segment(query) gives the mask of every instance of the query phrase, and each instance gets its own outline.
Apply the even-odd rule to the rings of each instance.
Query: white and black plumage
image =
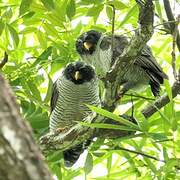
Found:
[[[114,35],[113,43],[114,43],[112,52],[111,47],[112,40],[111,36],[105,35],[99,32],[94,30],[89,30],[91,31],[86,32],[79,36],[76,42],[76,50],[80,55],[83,61],[94,66],[96,70],[96,72],[100,78],[104,78],[106,74],[110,69],[116,58],[122,54],[123,50],[128,44],[128,39],[124,36]],[[160,84],[163,84],[164,78],[167,79],[167,75],[162,71],[162,69],[152,54],[151,49],[146,45],[141,52],[141,53],[134,61],[133,65],[127,66],[124,62],[122,65],[123,69],[120,80],[119,84],[123,86],[122,90],[124,93],[130,89],[135,89],[140,87],[143,85],[150,85],[152,92],[154,96],[158,96],[160,91]]]
[[[86,64],[83,62],[78,61],[67,65],[58,80],[54,83],[51,101],[51,108],[50,123],[49,128],[50,126],[50,132],[53,132],[58,129],[69,129],[77,124],[77,121],[83,121],[86,117],[92,113],[86,105],[87,104],[96,106],[100,106],[100,102],[98,84],[98,79],[95,74],[94,70],[91,66]],[[72,166],[76,162],[83,150],[84,145],[83,143],[78,145],[67,151],[63,152],[65,164],[67,166]],[[85,143],[89,145],[89,141]]]

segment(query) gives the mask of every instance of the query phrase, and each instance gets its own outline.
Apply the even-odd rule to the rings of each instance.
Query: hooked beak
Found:
[[[83,44],[85,48],[85,49],[89,50],[93,45],[93,44],[88,42],[84,42]]]
[[[79,71],[76,71],[74,76],[75,80],[81,79],[81,75]]]

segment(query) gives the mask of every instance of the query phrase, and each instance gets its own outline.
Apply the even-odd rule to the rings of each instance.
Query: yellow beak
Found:
[[[81,75],[79,71],[76,71],[74,76],[75,80],[81,79]]]
[[[85,42],[83,44],[85,48],[85,49],[89,50],[93,45],[91,43]]]

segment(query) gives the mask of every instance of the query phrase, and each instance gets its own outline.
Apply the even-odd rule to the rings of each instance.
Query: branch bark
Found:
[[[118,72],[122,72],[121,67],[122,69],[122,63],[125,62],[127,67],[134,62],[134,60],[139,54],[143,48],[146,44],[148,40],[150,40],[151,37],[153,33],[153,29],[154,13],[154,6],[152,0],[145,0],[144,4],[142,1],[136,0],[136,1],[139,6],[139,25],[140,27],[135,31],[135,35],[132,37],[130,42],[128,46],[124,49],[122,54],[120,56],[115,62],[111,69],[107,75],[106,79],[110,81],[111,82],[117,81],[119,82],[118,76]],[[125,68],[124,66],[123,69]]]
[[[5,51],[4,56],[3,60],[0,62],[0,68],[1,70],[8,61],[8,55]]]
[[[5,180],[12,180],[16,179],[21,180],[49,180],[53,179],[47,167],[43,161],[43,158],[35,142],[30,128],[28,124],[21,118],[16,101],[12,92],[7,82],[3,78],[1,74],[0,77],[0,128],[1,126],[0,133],[0,179]]]
[[[170,100],[167,94],[167,93],[165,94],[155,101],[154,103],[147,106],[142,110],[142,114],[147,118],[149,118],[151,116],[160,109],[170,102]],[[174,83],[172,87],[172,96],[173,98],[177,96],[179,93],[180,95],[180,69],[179,72],[178,78]]]
[[[164,4],[164,6],[167,18],[168,18],[168,21],[170,21],[169,26],[170,28],[169,29],[171,34],[173,35],[173,34],[175,30],[175,26],[176,28],[175,23],[175,19],[173,14],[172,11],[169,0],[163,0]],[[178,29],[177,32],[176,41],[178,49],[180,52],[180,35]],[[167,27],[166,25],[165,29]]]

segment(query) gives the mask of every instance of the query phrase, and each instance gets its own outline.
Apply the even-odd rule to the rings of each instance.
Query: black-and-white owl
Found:
[[[113,40],[114,43],[113,48],[113,52],[111,49],[112,37],[107,35],[103,35],[103,34],[99,32],[94,30],[89,30],[91,31],[86,32],[79,36],[76,42],[76,49],[83,61],[94,66],[97,74],[101,78],[105,78],[106,74],[110,69],[117,57],[121,55],[124,49],[128,44],[128,38],[124,36],[114,35]],[[123,86],[122,90],[124,93],[130,89],[135,89],[142,88],[140,87],[149,84],[152,92],[154,96],[158,96],[160,91],[160,84],[163,84],[164,79],[168,78],[166,74],[162,70],[162,69],[152,54],[151,49],[146,45],[141,52],[141,53],[134,61],[134,63],[127,67],[126,64],[122,63],[123,71],[119,73],[121,74],[120,77],[121,81],[118,83]]]
[[[50,132],[53,132],[59,129],[63,131],[65,129],[69,129],[74,126],[77,125],[77,121],[82,121],[93,112],[86,106],[87,104],[95,106],[100,106],[99,90],[98,85],[98,79],[93,68],[89,65],[88,65],[83,62],[78,61],[73,63],[68,64],[62,73],[62,74],[54,84],[53,89],[51,101],[51,109],[50,122],[49,126],[50,128]],[[70,149],[63,152],[65,164],[67,166],[72,166],[76,162],[80,155],[83,151],[84,143],[81,143]],[[88,145],[90,141],[88,139],[84,144]]]

